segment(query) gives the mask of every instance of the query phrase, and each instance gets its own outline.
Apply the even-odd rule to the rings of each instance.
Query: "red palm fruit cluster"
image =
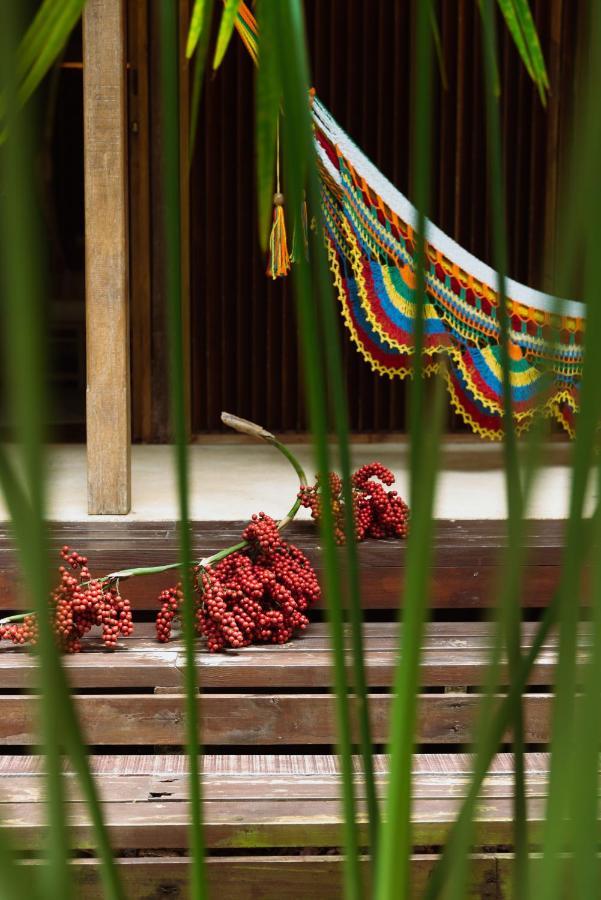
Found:
[[[355,531],[357,540],[361,541],[369,538],[406,537],[408,532],[409,508],[395,490],[386,490],[395,480],[391,471],[377,461],[359,468],[351,477]],[[341,478],[333,472],[329,476],[336,541],[340,544],[344,543],[344,503]],[[303,506],[310,509],[314,519],[320,520],[323,491],[318,475],[315,485],[301,487],[299,498]]]
[[[255,643],[285,643],[298,631],[304,630],[310,624],[305,612],[319,599],[320,589],[315,572],[306,556],[295,546],[283,540],[274,520],[262,513],[254,516],[241,536],[250,546],[228,555],[213,567],[195,571],[196,632],[206,638],[208,648],[212,653],[227,648],[238,648]],[[178,615],[182,599],[180,585],[163,592],[159,598],[161,606],[157,619],[157,636],[160,641],[169,641],[173,619]]]
[[[344,514],[343,483],[341,478],[334,472],[329,472],[328,477],[336,542],[340,544],[344,543]],[[322,506],[322,487],[320,475],[316,475],[316,483],[312,486],[301,486],[298,496],[302,506],[311,510],[312,518],[319,522]]]
[[[395,479],[391,471],[377,461],[363,466],[352,475],[354,509],[357,539],[396,537],[405,538],[408,532],[409,518],[409,507],[395,490],[386,490],[384,486],[389,487],[394,484]]]
[[[35,645],[37,638],[37,624],[34,615],[26,615],[22,621],[0,624],[0,640],[8,640],[17,645],[28,644]]]
[[[51,593],[50,600],[53,625],[60,648],[69,653],[79,652],[82,648],[81,639],[96,626],[101,628],[102,641],[108,649],[114,649],[119,636],[129,636],[133,630],[131,607],[128,600],[122,597],[114,584],[91,579],[86,558],[66,546],[60,551],[65,564],[59,567],[60,582]],[[8,623],[0,627],[0,638],[6,638],[15,643],[35,643],[37,635],[35,616],[29,615],[20,622]]]

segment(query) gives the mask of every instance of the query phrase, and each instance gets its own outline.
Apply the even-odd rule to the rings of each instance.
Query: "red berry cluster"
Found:
[[[386,490],[384,486],[390,487],[396,481],[391,471],[377,461],[363,466],[355,472],[352,478],[355,519],[358,539],[396,537],[405,538],[408,532],[409,516],[409,507],[395,490]]]
[[[60,582],[51,593],[50,602],[53,625],[59,645],[65,651],[71,653],[79,652],[82,648],[81,639],[95,626],[100,627],[103,644],[109,649],[114,649],[119,635],[127,636],[133,632],[131,608],[128,600],[121,596],[117,587],[113,584],[91,579],[86,558],[64,545],[60,553],[66,564],[59,567]],[[28,615],[22,622],[0,625],[0,639],[8,639],[17,644],[37,642],[37,625],[34,616]]]
[[[296,631],[305,629],[309,623],[305,612],[319,599],[320,589],[316,575],[309,561],[297,547],[283,540],[274,520],[262,513],[254,516],[242,535],[249,547],[228,555],[213,568],[195,570],[196,632],[205,637],[210,651],[216,652],[226,648],[238,648],[255,643],[286,643]],[[157,619],[157,638],[163,642],[170,640],[173,618],[179,614],[182,598],[180,585],[163,592],[159,598],[161,606]]]
[[[406,537],[408,532],[409,510],[407,505],[395,490],[386,490],[395,480],[391,471],[377,461],[363,466],[354,473],[351,478],[356,539],[361,542],[367,538]],[[336,540],[340,544],[344,543],[344,503],[341,478],[334,473],[329,473],[329,479]],[[299,498],[303,506],[310,509],[314,519],[319,520],[321,514],[322,492],[319,476],[317,476],[315,485],[301,487]]]
[[[31,615],[27,615],[22,621],[16,622],[8,622],[0,625],[0,640],[8,640],[17,645],[24,644],[29,644],[34,645],[37,641],[37,626],[35,616]]]

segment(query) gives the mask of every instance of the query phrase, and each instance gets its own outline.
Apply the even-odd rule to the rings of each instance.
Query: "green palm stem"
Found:
[[[390,756],[386,811],[381,832],[380,851],[377,865],[375,897],[379,900],[404,900],[410,896],[410,864],[412,841],[412,768],[421,654],[427,611],[429,573],[431,565],[434,524],[432,516],[441,428],[444,408],[442,384],[437,378],[431,417],[426,418],[423,364],[424,333],[426,212],[429,198],[429,171],[431,152],[432,63],[430,1],[417,3],[415,30],[415,58],[413,70],[415,82],[413,133],[414,191],[418,216],[416,231],[416,313],[414,329],[413,374],[410,390],[410,500],[413,516],[407,547],[400,660],[396,670],[390,718],[389,747]]]
[[[56,724],[61,699],[53,663],[56,654],[46,602],[48,573],[44,517],[43,450],[43,371],[44,349],[41,333],[41,284],[38,275],[39,245],[33,210],[34,206],[30,174],[33,169],[33,143],[30,125],[18,112],[15,51],[20,23],[14,4],[5,4],[0,19],[2,74],[1,80],[7,138],[1,152],[1,180],[3,188],[0,243],[3,247],[5,351],[10,409],[24,464],[25,501],[13,520],[25,585],[39,618],[38,652],[40,660],[39,685],[41,696],[39,711],[39,730],[45,756],[45,796],[48,820],[45,847],[44,887],[49,898],[68,898],[73,895],[69,867],[70,845],[66,825],[60,737]],[[35,261],[33,265],[25,263],[30,253]]]
[[[456,861],[466,852],[473,829],[473,818],[479,789],[496,749],[512,719],[511,700],[518,704],[520,695],[527,683],[527,675],[549,629],[559,618],[561,591],[569,590],[571,606],[578,607],[574,600],[574,586],[579,584],[582,567],[592,537],[587,522],[582,517],[588,471],[580,464],[573,480],[571,495],[571,518],[576,517],[577,527],[569,526],[563,557],[566,565],[569,560],[570,574],[563,576],[562,584],[545,613],[531,650],[520,667],[516,684],[510,687],[510,693],[504,700],[498,714],[494,714],[494,700],[489,702],[482,713],[483,729],[479,733],[473,779],[459,816],[454,824],[426,891],[425,900],[433,900],[441,895],[444,883],[454,884],[457,876]],[[566,238],[561,264],[564,281],[579,257],[582,236],[588,234],[585,219],[584,197],[591,196],[587,188],[575,189],[573,184],[588,185],[599,152],[590,138],[575,143],[571,168],[572,174],[565,218]],[[530,458],[525,467],[524,499],[528,497],[534,472],[534,459],[539,438],[535,435],[529,445]],[[509,569],[503,586],[507,592],[515,574]],[[596,121],[595,117],[584,114],[581,122]],[[563,819],[559,825],[565,838]],[[542,419],[536,427],[542,430]],[[596,791],[591,782],[590,791]],[[493,667],[498,661],[498,656],[493,662]],[[491,683],[498,684],[498,677]],[[537,872],[537,886],[540,877]]]
[[[578,755],[574,753],[576,737],[575,694],[578,687],[576,651],[576,643],[580,604],[579,600],[580,572],[569,550],[577,544],[583,525],[584,505],[589,477],[595,463],[594,455],[598,448],[598,424],[601,413],[599,386],[601,375],[601,361],[598,349],[601,336],[601,309],[595,299],[601,284],[601,262],[598,251],[600,230],[599,215],[601,200],[598,173],[598,160],[601,149],[601,126],[597,112],[597,88],[601,71],[601,62],[595,52],[601,38],[601,12],[597,4],[591,4],[589,69],[581,139],[584,155],[577,177],[569,187],[580,199],[581,220],[577,224],[583,245],[581,251],[584,262],[584,294],[592,299],[587,306],[587,324],[585,336],[585,353],[581,392],[581,404],[573,453],[572,493],[560,590],[560,618],[559,653],[556,671],[556,692],[552,716],[553,742],[546,817],[543,832],[543,861],[540,869],[537,889],[542,900],[556,900],[562,891],[563,851],[567,848],[573,850],[574,822],[570,817],[575,782],[587,783],[585,774],[577,769]],[[588,782],[589,790],[597,792],[597,779]],[[593,738],[596,725],[591,724]]]
[[[325,344],[321,318],[316,306],[331,288],[329,276],[322,265],[309,267],[305,254],[301,253],[293,274],[308,410],[314,441],[315,456],[323,493],[322,514],[320,521],[324,568],[324,587],[333,657],[333,677],[336,699],[335,705],[342,788],[344,858],[344,895],[347,900],[359,900],[364,896],[358,860],[358,836],[353,765],[353,742],[346,660],[341,576],[335,537],[328,472],[330,468],[327,407],[328,366],[324,358],[330,350]],[[310,234],[310,250],[312,262],[324,253],[320,204],[313,201],[317,194],[317,178],[315,153],[308,101],[309,76],[302,6],[298,0],[268,0],[259,6],[259,29],[266,27],[274,39],[268,51],[277,54],[277,95],[283,98],[283,156],[287,201],[291,210],[301,210],[305,189],[314,214],[317,218],[317,229]]]
[[[573,593],[578,591],[580,572],[574,557],[574,548],[580,540],[587,486],[595,451],[597,426],[601,412],[599,385],[601,381],[601,360],[598,348],[601,337],[601,311],[595,302],[588,304],[585,343],[585,357],[581,393],[581,405],[574,450],[573,485],[560,587],[560,617],[559,653],[556,671],[556,689],[552,720],[553,741],[547,810],[543,843],[544,863],[540,869],[540,897],[549,900],[560,897],[561,887],[560,871],[562,850],[565,846],[566,830],[565,819],[569,812],[572,788],[571,779],[575,733],[574,697],[577,688],[576,671],[576,648],[580,601]],[[601,285],[601,269],[598,258],[598,236],[591,221],[592,234],[587,234],[587,296],[594,296],[595,286]],[[593,187],[595,181],[589,181],[590,202],[600,208],[601,196]],[[601,152],[601,140],[597,144],[597,153]]]
[[[4,296],[11,299],[6,306],[6,358],[9,368],[10,397],[17,434],[23,449],[25,485],[21,485],[3,453],[1,459],[0,478],[15,532],[26,586],[33,601],[39,624],[38,652],[40,657],[41,735],[46,757],[46,796],[49,810],[48,871],[44,873],[46,896],[67,898],[71,895],[70,845],[66,828],[61,748],[65,747],[70,754],[79,753],[80,767],[89,773],[88,758],[52,631],[47,600],[48,584],[47,538],[44,519],[43,450],[44,393],[42,323],[39,245],[33,212],[34,201],[31,195],[33,159],[27,122],[16,111],[16,89],[11,80],[14,75],[13,40],[17,34],[12,16],[15,4],[2,4],[0,31],[3,46],[0,55],[6,67],[3,78],[8,140],[2,150],[3,182],[5,189],[2,205],[2,233]],[[90,775],[91,787],[84,785],[84,796],[93,821],[100,854],[102,876],[107,898],[119,899],[122,895],[97,795]]]
[[[583,669],[582,681],[582,694],[577,711],[572,779],[571,819],[573,831],[573,879],[575,900],[595,900],[598,895],[598,806],[599,784],[599,755],[601,747],[601,719],[599,712],[601,701],[601,508],[597,508],[594,520],[593,572],[591,582],[591,617],[592,631],[589,658]],[[601,484],[601,463],[597,468],[597,484]]]
[[[335,429],[338,442],[338,456],[343,486],[346,571],[348,594],[348,614],[350,626],[350,644],[352,664],[352,683],[356,705],[357,725],[365,788],[372,867],[378,852],[379,812],[373,764],[373,744],[369,708],[369,696],[365,663],[366,657],[363,636],[363,614],[361,598],[359,562],[357,549],[351,469],[347,396],[344,382],[338,316],[333,300],[329,267],[322,241],[318,239],[311,255],[311,262],[316,275],[318,294],[318,308],[324,345],[328,349],[324,352],[328,385],[330,389]],[[309,169],[307,197],[311,210],[321,208],[321,193],[316,171]],[[300,222],[296,225],[297,235],[303,231]]]
[[[509,323],[506,290],[507,252],[506,227],[498,104],[498,98],[495,94],[496,42],[492,0],[484,0],[480,3],[486,79],[486,112],[489,171],[489,187],[492,204],[494,259],[497,276],[497,295],[499,299],[500,349],[502,370],[504,449],[508,544],[505,570],[508,574],[505,589],[501,591],[500,619],[499,624],[504,634],[510,671],[516,671],[521,658],[521,608],[519,588],[524,539],[523,516],[523,505],[513,412],[509,346]],[[514,795],[514,900],[528,900],[528,873],[527,818],[525,791],[524,736],[523,705],[520,700],[514,711],[513,723]],[[460,898],[461,878],[453,881],[456,898]]]
[[[195,617],[191,570],[192,555],[189,513],[189,486],[183,357],[181,245],[180,169],[177,5],[170,0],[160,0],[158,11],[160,30],[160,82],[163,123],[163,144],[162,187],[164,203],[163,237],[165,249],[166,297],[168,332],[170,409],[175,445],[175,460],[179,506],[179,523],[180,562],[183,598],[182,616],[185,662],[184,678],[185,694],[186,747],[189,769],[189,845],[191,857],[189,893],[192,900],[205,900],[207,893],[204,856],[205,852],[202,813],[202,791],[199,761],[200,746],[199,697],[195,649]]]
[[[543,614],[528,651],[524,654],[506,695],[490,705],[487,718],[483,716],[483,726],[480,733],[469,787],[458,814],[449,831],[442,851],[433,869],[422,900],[438,900],[449,883],[450,875],[454,873],[455,855],[462,853],[469,842],[481,788],[492,761],[512,721],[513,710],[527,686],[531,671],[553,627],[557,624],[560,605],[560,592],[557,588]],[[590,549],[593,531],[585,529],[581,541],[574,550],[578,566],[581,567]]]

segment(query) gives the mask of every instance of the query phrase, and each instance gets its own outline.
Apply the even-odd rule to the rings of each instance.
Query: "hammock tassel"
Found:
[[[269,243],[267,274],[274,280],[279,277],[285,277],[289,271],[291,262],[287,242],[284,211],[284,197],[282,193],[276,192],[273,199],[274,205],[274,214]]]

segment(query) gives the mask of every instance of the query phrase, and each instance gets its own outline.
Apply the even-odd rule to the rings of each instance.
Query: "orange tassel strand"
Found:
[[[278,192],[274,196],[274,210],[273,223],[270,235],[267,274],[274,280],[279,277],[285,277],[290,269],[290,258],[287,243],[284,210],[284,195]]]

